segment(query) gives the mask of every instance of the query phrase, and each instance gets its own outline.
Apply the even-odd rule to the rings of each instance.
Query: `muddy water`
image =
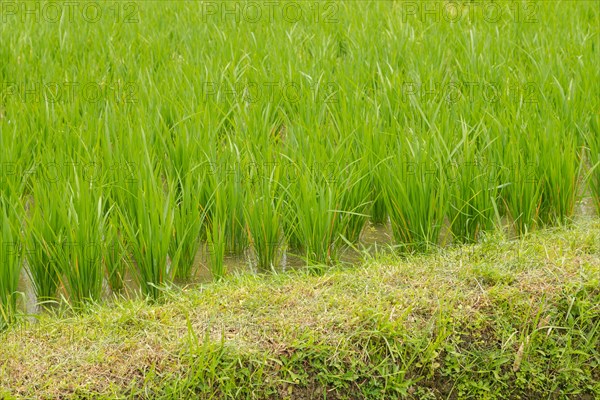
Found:
[[[393,243],[390,225],[373,225],[369,224],[365,228],[361,236],[360,243],[355,246],[362,251],[372,252],[375,246],[385,247],[385,245]],[[245,273],[259,273],[256,267],[256,260],[250,248],[240,255],[230,254],[226,254],[224,260],[225,268],[228,274]],[[213,277],[210,268],[210,254],[206,245],[202,245],[195,257],[194,273],[190,283],[202,283],[213,281]],[[305,267],[306,263],[302,254],[298,254],[291,250],[282,249],[279,255],[279,265],[275,266],[276,271],[284,271],[298,269]],[[344,248],[341,252],[340,257],[341,261],[354,263],[360,261],[361,257],[361,253],[349,248]],[[180,282],[184,284],[189,282]]]
[[[17,300],[19,309],[26,314],[31,315],[37,313],[38,309],[37,304],[37,298],[35,294],[34,288],[28,273],[28,268],[27,261],[24,261],[24,266],[21,270],[19,278],[19,285],[18,290],[21,294]]]

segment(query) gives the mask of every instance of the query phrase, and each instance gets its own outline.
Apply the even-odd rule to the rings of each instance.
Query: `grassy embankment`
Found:
[[[381,255],[359,267],[334,269],[320,276],[304,273],[261,276],[243,275],[196,288],[177,291],[154,306],[140,300],[119,300],[111,305],[93,306],[83,313],[46,313],[36,317],[37,323],[22,323],[2,333],[0,351],[0,385],[3,396],[84,398],[88,397],[199,398],[396,398],[406,395],[410,398],[549,398],[594,399],[600,393],[600,225],[596,218],[570,228],[542,231],[512,242],[497,234],[471,246],[405,258]]]

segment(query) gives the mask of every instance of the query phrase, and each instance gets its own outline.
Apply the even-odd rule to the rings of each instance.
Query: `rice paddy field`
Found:
[[[397,273],[397,267],[367,269],[382,262],[426,264],[422,277],[448,265],[426,260],[470,249],[483,249],[478,257],[504,261],[485,252],[486,246],[529,246],[569,272],[556,277],[557,302],[579,299],[581,323],[572,321],[575,300],[563,308],[552,330],[569,324],[578,334],[560,336],[565,347],[580,353],[570,364],[560,366],[561,380],[544,368],[548,359],[533,360],[531,375],[518,375],[525,344],[533,333],[520,326],[505,330],[520,338],[507,365],[486,382],[476,380],[487,372],[444,364],[444,380],[419,363],[426,384],[395,361],[411,353],[378,353],[383,347],[391,349],[397,324],[377,325],[378,339],[368,338],[360,350],[347,348],[343,358],[298,358],[298,365],[328,367],[330,381],[304,379],[297,370],[281,378],[286,362],[265,375],[282,379],[262,391],[252,357],[224,367],[215,346],[227,340],[197,337],[189,317],[183,329],[195,345],[191,364],[200,371],[220,367],[232,378],[223,382],[209,374],[185,375],[190,386],[168,386],[182,377],[163,374],[151,358],[125,382],[62,385],[0,379],[0,395],[49,398],[55,397],[217,398],[593,398],[600,395],[599,220],[600,210],[600,5],[595,1],[143,1],[0,1],[0,302],[0,339],[10,343],[38,326],[84,321],[92,315],[159,312],[170,303],[185,315],[191,306],[203,308],[196,292],[223,290],[224,304],[241,297],[240,280],[254,289],[286,280],[290,287],[338,281],[377,285],[377,275]],[[450,329],[451,323],[428,327],[438,348],[414,346],[415,354],[425,351],[432,366],[440,353],[451,353],[439,328]],[[500,353],[478,361],[489,364],[501,359],[511,340],[481,332],[485,346],[502,345]],[[539,323],[545,302],[515,318],[525,324]],[[500,268],[490,280],[510,285],[519,274]],[[390,371],[355,370],[352,362],[389,364]],[[554,252],[553,241],[570,233],[581,240]],[[173,391],[134,391],[157,380]],[[8,366],[0,350],[0,376],[12,376]],[[538,287],[522,296],[522,301],[547,294]],[[219,304],[217,293],[210,303],[224,314],[236,312]],[[482,320],[510,322],[496,310]],[[348,322],[339,333],[328,319],[332,335],[353,332]],[[410,306],[398,307],[396,314],[411,315]],[[361,317],[376,318],[377,312],[366,309]],[[472,253],[455,263],[474,263]],[[255,293],[255,302],[276,307]],[[582,278],[584,290],[570,285]],[[460,377],[475,384],[456,385]],[[403,298],[396,287],[389,297]],[[302,302],[302,290],[290,290]],[[464,273],[452,263],[452,274]],[[546,356],[564,358],[558,350]],[[443,304],[443,294],[430,295]],[[514,262],[527,265],[527,256]]]

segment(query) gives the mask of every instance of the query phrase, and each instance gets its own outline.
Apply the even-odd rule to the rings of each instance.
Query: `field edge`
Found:
[[[412,257],[381,256],[355,268],[335,268],[320,274],[304,272],[266,276],[245,275],[191,289],[173,289],[161,303],[151,304],[138,300],[120,299],[109,305],[97,305],[76,316],[65,310],[36,317],[37,323],[23,322],[0,334],[0,398],[280,398],[299,399],[326,398],[343,399],[366,398],[552,398],[591,399],[600,397],[600,222],[594,218],[566,227],[537,232],[520,240],[507,240],[499,235],[486,238],[479,244]]]

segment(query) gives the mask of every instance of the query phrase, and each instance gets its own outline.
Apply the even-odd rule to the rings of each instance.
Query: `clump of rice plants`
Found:
[[[176,192],[174,222],[174,233],[170,248],[170,254],[179,254],[179,264],[175,274],[178,279],[187,280],[191,277],[195,257],[198,250],[202,224],[205,217],[206,211],[200,201],[200,195],[202,188],[203,176],[199,175],[200,171],[193,169],[182,174],[172,178],[171,186],[176,188]]]
[[[16,207],[19,207],[17,200],[0,197],[0,292],[0,331],[10,324],[14,322],[17,309],[17,302],[19,277],[22,267],[22,253],[20,229],[21,218]]]
[[[206,216],[212,218],[212,214],[221,206],[222,215],[215,219],[223,218],[225,247],[225,253],[240,255],[248,248],[248,240],[244,220],[244,205],[246,186],[244,180],[245,178],[242,169],[245,164],[245,161],[238,146],[230,138],[226,138],[224,144],[220,144],[217,154],[206,155],[206,165],[202,166],[206,179],[203,180],[201,194],[210,193],[210,196],[204,196],[200,204]],[[219,194],[218,200],[214,194]],[[219,202],[224,203],[219,206]]]
[[[219,218],[216,213],[207,229],[207,238],[208,250],[210,254],[210,266],[212,275],[215,280],[222,280],[225,275],[225,268],[224,261],[226,242],[225,237],[226,233],[225,228],[225,222],[223,218]]]
[[[207,242],[210,259],[210,267],[213,278],[219,280],[224,278],[226,271],[225,272],[224,258],[226,250],[226,231],[229,209],[229,204],[225,195],[219,191],[217,186],[211,197],[210,207],[211,211],[207,222],[206,229]]]
[[[139,161],[141,168],[138,169],[135,180],[128,183],[122,192],[119,207],[121,218],[133,256],[135,263],[134,271],[141,288],[143,294],[153,300],[159,299],[163,287],[171,283],[177,264],[176,255],[172,255],[172,261],[169,268],[169,251],[173,233],[175,204],[173,190],[165,185],[159,173],[160,169],[153,164],[150,155],[146,153]]]
[[[587,176],[587,181],[589,182],[589,186],[594,205],[597,211],[598,215],[600,215],[600,116],[597,116],[591,120],[591,130],[586,136],[586,140],[588,161],[590,165],[590,169]]]
[[[124,287],[124,281],[129,265],[128,261],[129,257],[127,246],[121,232],[119,230],[117,221],[111,216],[107,221],[104,233],[104,239],[101,244],[102,248],[103,262],[109,286],[113,292],[121,291]]]
[[[353,244],[358,242],[362,231],[369,218],[369,210],[372,209],[372,188],[368,166],[365,158],[360,158],[352,162],[342,169],[338,176],[338,183],[341,193],[339,194],[340,214],[342,221],[343,230],[342,234],[346,240]]]
[[[103,200],[98,187],[91,182],[84,182],[75,170],[73,182],[68,183],[66,206],[61,211],[64,222],[67,244],[57,248],[57,257],[62,266],[61,271],[65,279],[65,287],[72,305],[79,308],[87,302],[97,302],[101,299],[104,274],[102,259],[102,243],[105,237],[106,216],[104,212]]]
[[[460,243],[472,243],[476,241],[480,232],[492,229],[496,201],[498,196],[498,172],[485,158],[480,156],[482,152],[477,149],[475,135],[465,133],[462,139],[451,155],[450,161],[443,166],[446,172],[449,197],[448,217],[454,240]]]
[[[296,185],[298,177],[294,175],[291,180],[287,175],[284,180],[285,184],[282,181],[282,193],[281,197],[284,199],[283,204],[281,225],[285,238],[288,250],[295,252],[299,252],[303,247],[298,226],[298,219],[299,217],[295,209],[295,204],[292,200],[289,191],[291,187]],[[296,165],[294,163],[294,170],[297,171]],[[292,168],[287,168],[287,174],[291,169]]]
[[[508,143],[504,153],[504,162],[502,166],[502,178],[505,186],[502,190],[502,198],[507,212],[512,220],[512,224],[517,235],[522,236],[536,228],[539,220],[539,214],[542,201],[543,177],[539,175],[539,147],[537,143],[537,138],[525,138],[517,139],[513,137]]]
[[[539,175],[543,177],[542,200],[539,215],[540,220],[543,225],[564,225],[572,219],[579,190],[582,164],[583,159],[577,141],[576,137],[573,133],[565,132],[563,127],[558,122],[549,126],[544,132],[539,135],[540,141],[540,170]],[[561,145],[557,146],[558,141]]]
[[[0,195],[7,199],[14,198],[20,198],[23,194],[27,194],[29,188],[28,184],[29,174],[18,174],[18,167],[26,171],[33,166],[33,157],[31,149],[33,148],[37,138],[33,135],[24,135],[16,129],[3,128],[0,123],[0,146],[2,146],[2,155],[0,155]],[[0,106],[0,117],[2,114],[2,106]]]
[[[36,180],[32,185],[32,191],[34,196],[33,205],[26,219],[25,247],[27,264],[27,271],[30,276],[39,305],[49,305],[56,302],[58,289],[61,282],[62,267],[61,260],[57,255],[61,252],[66,240],[66,223],[62,213],[63,204],[59,204],[53,199],[63,199],[68,198],[68,194],[64,191],[64,186],[50,183],[43,180]]]
[[[386,224],[388,215],[387,214],[385,195],[385,189],[384,185],[381,181],[381,175],[384,168],[382,162],[388,155],[387,144],[389,140],[388,136],[382,132],[376,132],[370,131],[366,138],[365,155],[368,158],[369,172],[371,183],[371,196],[372,200],[371,204],[370,219],[373,224]]]
[[[170,107],[166,113],[167,118],[162,120],[162,127],[164,131],[159,138],[164,149],[164,158],[161,162],[165,168],[164,174],[174,192],[176,207],[174,217],[174,231],[169,253],[179,255],[179,262],[175,274],[176,279],[189,280],[191,276],[195,257],[199,247],[199,241],[201,233],[201,227],[205,212],[204,195],[207,191],[203,186],[210,184],[206,176],[209,171],[198,159],[198,155],[202,153],[199,147],[199,143],[186,127],[180,126],[173,121],[173,111]]]
[[[330,265],[338,259],[340,234],[343,230],[339,209],[337,189],[335,183],[331,182],[325,171],[311,168],[305,165],[297,165],[299,173],[296,179],[285,188],[285,207],[284,218],[288,219],[287,228],[292,230],[292,234],[287,231],[286,236],[294,235],[299,243],[299,252],[304,254],[307,264]]]
[[[387,219],[387,213],[385,199],[383,195],[379,191],[379,187],[374,185],[377,189],[372,190],[372,193],[376,193],[379,192],[379,194],[375,195],[372,201],[371,214],[371,222],[375,224],[384,224]]]
[[[447,202],[447,189],[444,174],[441,169],[442,162],[441,153],[435,151],[432,141],[426,141],[422,139],[407,139],[403,141],[398,141],[395,153],[385,162],[386,168],[382,175],[382,180],[386,190],[385,195],[386,203],[391,223],[394,238],[401,252],[424,251],[437,244],[446,212]]]
[[[283,204],[283,197],[279,194],[280,188],[279,168],[276,166],[270,171],[265,171],[265,176],[258,176],[258,180],[248,192],[248,197],[246,200],[245,217],[251,246],[255,254],[257,261],[257,266],[260,271],[266,271],[274,269],[279,263],[278,259],[281,242],[281,224]]]
[[[245,229],[244,214],[244,201],[246,197],[245,190],[246,190],[241,173],[240,168],[243,163],[239,157],[233,157],[230,162],[225,162],[221,164],[221,171],[217,173],[217,185],[219,185],[219,190],[223,192],[223,196],[229,203],[225,221],[225,241],[227,253],[240,255],[247,249],[248,245],[247,233]]]

